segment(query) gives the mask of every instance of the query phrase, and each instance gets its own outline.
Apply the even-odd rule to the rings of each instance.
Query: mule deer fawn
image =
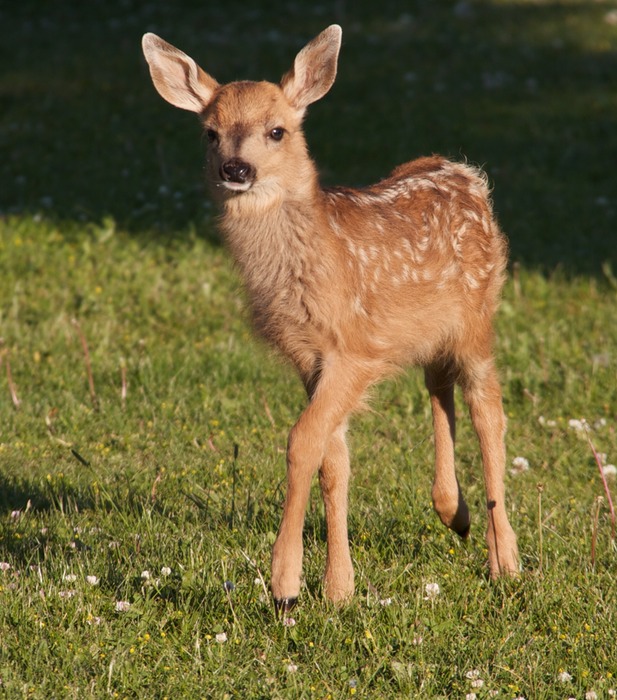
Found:
[[[409,364],[422,365],[431,402],[435,440],[435,474],[431,497],[441,521],[464,538],[468,533],[471,519],[454,470],[455,420],[454,385],[461,385],[481,447],[488,512],[487,542],[491,577],[518,572],[517,540],[507,517],[505,502],[505,420],[492,349],[492,323],[504,278],[506,243],[493,216],[485,175],[477,169],[438,157],[421,158],[399,166],[387,179],[363,189],[321,187],[301,129],[305,109],[329,92],[336,75],[342,28],[333,24],[302,49],[280,83],[242,81],[221,85],[188,56],[150,32],[143,37],[143,48],[157,92],[172,105],[199,114],[208,140],[207,174],[221,209],[220,227],[245,284],[255,329],[295,365],[308,394],[308,405],[290,432],[287,453],[287,489],[280,528],[272,553],[271,588],[277,609],[288,610],[295,604],[300,590],[303,552],[302,531],[312,478],[317,470],[326,513],[328,545],[323,590],[331,601],[344,601],[354,593],[354,576],[347,534],[349,463],[346,433],[349,414],[362,407],[367,388]]]

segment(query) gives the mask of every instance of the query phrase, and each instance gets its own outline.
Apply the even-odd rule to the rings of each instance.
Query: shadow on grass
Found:
[[[494,184],[496,209],[511,242],[512,259],[549,271],[559,266],[572,273],[600,274],[602,262],[616,263],[617,178],[614,165],[617,160],[617,34],[604,3],[452,1],[432,4],[428,0],[336,3],[334,11],[304,0],[278,7],[275,14],[264,0],[252,0],[233,13],[223,4],[184,2],[181,8],[129,0],[82,4],[25,0],[0,11],[0,23],[10,29],[0,47],[0,147],[4,155],[0,167],[0,214],[41,214],[63,225],[112,218],[136,236],[166,238],[190,228],[212,237],[211,214],[202,181],[204,143],[196,119],[163,103],[153,90],[140,50],[141,33],[154,30],[191,54],[220,80],[279,78],[305,41],[332,21],[341,22],[345,33],[338,81],[331,94],[308,115],[307,136],[326,183],[366,184],[387,174],[399,162],[434,151],[484,164]]]
[[[0,472],[0,519],[14,512],[14,517],[18,517],[18,514],[27,509],[33,508],[37,510],[46,510],[50,508],[52,503],[48,493],[41,491],[39,487],[34,487],[32,483],[24,479],[16,479]]]

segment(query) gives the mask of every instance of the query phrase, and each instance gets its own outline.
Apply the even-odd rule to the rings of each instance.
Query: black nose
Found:
[[[232,182],[241,184],[245,183],[254,177],[254,170],[251,165],[237,158],[232,158],[221,165],[220,170],[221,179],[227,182]]]

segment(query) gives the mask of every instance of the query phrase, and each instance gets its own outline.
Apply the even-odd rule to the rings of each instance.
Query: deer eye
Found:
[[[284,135],[285,131],[285,129],[281,127],[275,127],[269,132],[269,136],[272,140],[277,141],[281,141]]]
[[[213,129],[210,128],[206,130],[206,135],[209,143],[214,143],[218,142],[219,138],[218,132]]]

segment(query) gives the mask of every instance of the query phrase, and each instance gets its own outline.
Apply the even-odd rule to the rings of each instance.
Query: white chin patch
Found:
[[[240,183],[224,181],[221,181],[221,185],[227,189],[234,192],[246,192],[251,187],[253,183],[251,182]]]

